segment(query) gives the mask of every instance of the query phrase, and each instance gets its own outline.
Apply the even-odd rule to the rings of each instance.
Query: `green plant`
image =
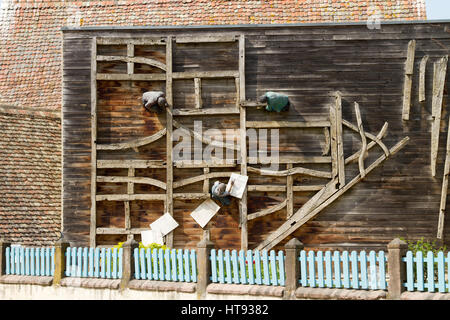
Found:
[[[430,250],[434,256],[437,256],[438,252],[442,251],[445,252],[447,251],[447,247],[444,245],[440,246],[436,244],[436,240],[431,242],[425,240],[423,237],[418,240],[407,240],[401,237],[400,240],[405,241],[408,246],[408,250],[412,252],[413,256],[415,257],[417,252],[421,251],[425,258],[427,254]],[[434,277],[437,281],[438,272],[437,265],[437,261],[434,264]],[[423,270],[424,278],[427,279],[428,277],[428,273],[427,268],[424,267]],[[414,274],[417,274],[417,266],[415,262],[413,265],[413,270]]]

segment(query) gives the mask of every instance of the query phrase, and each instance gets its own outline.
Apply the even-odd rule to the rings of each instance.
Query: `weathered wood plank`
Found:
[[[330,121],[247,121],[246,126],[248,128],[305,128],[326,127],[330,127]]]
[[[241,171],[241,175],[246,176],[247,174],[247,148],[246,125],[246,109],[240,105],[240,149]],[[247,187],[242,197],[239,202],[240,216],[239,223],[241,230],[241,250],[248,250],[248,230],[247,219],[248,221],[247,212]],[[245,35],[241,34],[239,38],[239,71],[238,76],[240,80],[240,87],[239,91],[240,95],[239,100],[244,101],[246,100],[245,55],[245,47],[246,43],[245,39]]]
[[[137,148],[151,143],[158,140],[159,139],[165,135],[167,131],[166,128],[165,128],[150,136],[142,138],[134,139],[131,141],[121,143],[109,144],[97,144],[97,150],[120,150],[132,148]]]
[[[160,181],[152,178],[146,177],[139,177],[113,176],[97,176],[97,182],[116,183],[136,183],[141,184],[152,185],[160,188],[164,190],[166,190],[166,183]]]
[[[90,222],[90,239],[89,243],[91,247],[96,247],[96,196],[97,188],[96,184],[97,162],[97,153],[96,149],[97,133],[97,84],[95,76],[97,72],[97,63],[96,59],[97,53],[97,40],[94,36],[91,42],[91,88],[90,86],[91,93],[91,188],[90,193],[91,199]]]
[[[287,175],[286,182],[286,202],[287,218],[289,218],[293,215],[294,211],[294,207],[293,182],[293,175]],[[291,164],[287,164],[286,167],[287,171],[289,171],[293,169],[293,165]],[[331,173],[330,176],[331,178]]]
[[[143,231],[146,231],[150,229],[148,228],[133,228],[129,229],[125,228],[97,228],[96,230],[97,234],[106,235],[104,234],[115,235],[125,234],[128,235],[139,234]]]
[[[268,215],[269,214],[276,212],[286,207],[288,200],[287,202],[287,199],[282,202],[276,205],[262,210],[255,213],[249,214],[248,215],[247,219],[250,220],[251,220]]]
[[[161,201],[165,201],[167,195],[163,194],[105,194],[103,195],[96,195],[96,201],[126,201],[145,200],[152,201],[150,200]]]
[[[343,123],[342,114],[342,96],[340,92],[337,92],[335,97],[336,105],[335,104],[336,110],[335,116],[336,126],[336,132],[337,154],[337,160],[336,158],[337,163],[338,175],[339,186],[341,187],[346,184],[345,175],[345,163],[343,145],[343,140],[342,121]]]
[[[235,71],[188,71],[184,72],[174,72],[172,73],[173,79],[185,79],[206,78],[234,78],[239,77],[239,72]]]
[[[165,45],[166,41],[164,37],[150,37],[130,38],[108,37],[97,37],[97,44],[102,45],[125,45],[129,44],[138,45]]]
[[[286,237],[315,216],[349,189],[361,181],[361,175],[359,174],[348,183],[340,186],[340,188],[336,191],[333,186],[339,179],[335,179],[329,182],[326,187],[325,187],[314,196],[304,205],[288,220],[255,248],[258,250],[268,250],[276,245]],[[379,158],[366,168],[366,175],[379,166],[382,162],[388,158],[384,153]],[[409,136],[403,139],[390,149],[390,155],[393,155],[403,148],[409,140]]]
[[[436,171],[436,165],[438,153],[439,143],[439,138],[441,119],[443,98],[445,83],[448,61],[448,55],[442,58],[434,64],[433,86],[432,107],[432,115],[433,119],[431,131],[431,173],[434,178]]]
[[[166,74],[159,74],[155,73],[151,74],[130,74],[110,73],[112,74],[97,73],[96,78],[98,79],[96,80],[115,81],[165,81],[166,79]]]
[[[298,174],[306,175],[315,177],[326,178],[332,178],[332,177],[331,173],[327,172],[298,167],[285,170],[275,171],[256,168],[251,167],[247,167],[248,172],[250,172],[257,173],[261,175],[274,176],[285,177]]]
[[[201,109],[202,107],[202,97],[201,82],[201,78],[194,78],[194,82],[195,100],[195,108],[197,109]]]
[[[166,46],[166,98],[169,105],[166,109],[166,159],[167,164],[166,167],[166,185],[165,212],[173,216],[173,144],[172,140],[173,126],[173,79],[173,37],[168,35]],[[165,236],[166,244],[169,247],[173,247],[174,231]]]
[[[166,166],[166,162],[162,160],[97,160],[97,168],[165,168]]]
[[[226,177],[230,177],[233,172],[212,172],[201,175],[184,179],[173,183],[173,187],[174,189],[187,185],[191,184],[208,179]]]
[[[166,71],[166,65],[157,60],[149,58],[143,57],[134,57],[134,48],[133,50],[129,50],[129,52],[130,56],[112,56],[98,55],[97,57],[97,61],[121,61],[129,63],[127,64],[132,64],[137,63],[144,64],[156,67],[162,70]],[[135,72],[130,72],[130,70],[128,70],[128,74],[132,74]],[[131,47],[134,45],[128,45]]]
[[[239,110],[234,107],[209,108],[205,108],[201,109],[196,107],[196,109],[174,109],[173,111],[173,115],[176,116],[192,116],[213,115],[218,115],[235,114],[239,114]]]
[[[425,55],[422,59],[420,63],[419,78],[419,102],[424,102],[426,99],[426,80],[426,67],[429,56]]]
[[[367,141],[365,133],[362,122],[361,113],[360,114],[359,104],[355,101],[354,105],[357,122],[357,124],[361,138],[362,144],[359,157],[358,160],[358,164],[360,172],[361,178],[363,179],[366,175],[364,164],[364,160],[367,156]]]
[[[447,133],[447,138],[446,153],[442,184],[440,204],[437,233],[437,238],[443,240],[444,230],[444,225],[446,209],[446,205],[448,192],[448,183],[450,171],[450,117],[449,119],[449,129]]]
[[[402,120],[409,120],[410,116],[411,97],[412,83],[412,78],[414,67],[415,50],[416,46],[416,40],[411,40],[408,44],[407,55],[407,59],[405,63],[405,76],[403,94],[403,101]]]
[[[236,35],[230,34],[232,35],[199,35],[194,37],[186,36],[176,36],[175,41],[177,43],[206,43],[223,42],[221,43],[228,42],[234,42],[238,41]]]

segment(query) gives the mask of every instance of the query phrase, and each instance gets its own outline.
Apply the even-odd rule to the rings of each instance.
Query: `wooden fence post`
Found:
[[[54,256],[54,262],[55,266],[54,267],[53,286],[60,286],[61,279],[65,276],[66,264],[65,254],[70,244],[63,239],[59,239],[54,245],[55,249]]]
[[[0,241],[0,276],[5,275],[6,273],[6,265],[7,263],[5,254],[7,246],[8,247],[10,247],[11,243],[7,242]]]
[[[286,256],[285,260],[286,282],[285,286],[284,299],[291,299],[295,298],[295,290],[297,289],[300,272],[300,266],[299,259],[300,251],[303,250],[304,246],[297,238],[292,238],[285,246]]]
[[[204,237],[197,245],[197,263],[198,273],[197,282],[197,286],[196,290],[198,299],[204,299],[206,295],[206,286],[210,283],[211,269],[210,253],[214,246],[214,242],[210,241],[209,237]]]
[[[134,271],[134,262],[133,255],[134,249],[139,247],[139,243],[132,239],[123,243],[122,248],[122,276],[120,286],[120,290],[126,289],[130,280],[132,279]]]
[[[406,254],[408,246],[405,242],[397,238],[389,243],[387,247],[388,249],[388,272],[389,276],[388,289],[388,299],[395,300],[399,300],[402,293],[405,289],[403,285],[406,279],[406,266],[402,259]]]

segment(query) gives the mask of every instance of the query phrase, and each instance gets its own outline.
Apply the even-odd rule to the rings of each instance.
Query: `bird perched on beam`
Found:
[[[164,92],[160,91],[149,91],[144,93],[142,97],[143,103],[144,108],[148,111],[151,112],[161,113],[163,111],[169,106],[166,99]]]

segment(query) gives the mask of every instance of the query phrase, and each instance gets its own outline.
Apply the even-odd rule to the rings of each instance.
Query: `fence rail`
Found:
[[[406,281],[404,285],[407,291],[419,291],[438,292],[442,293],[450,291],[450,251],[446,257],[443,251],[438,252],[436,256],[430,251],[428,251],[425,257],[422,251],[417,251],[415,256],[412,251],[408,251],[402,261],[406,262]]]
[[[281,286],[285,286],[285,280],[284,253],[280,250],[277,255],[274,250],[267,252],[267,250],[260,251],[256,250],[239,251],[239,253],[235,250],[224,250],[220,249],[217,251],[213,249],[210,256],[211,262],[211,280],[213,283],[244,284],[262,284],[266,285]]]
[[[374,251],[370,251],[368,255],[365,251],[357,252],[353,250],[350,254],[346,251],[341,252],[335,251],[318,252],[301,250],[299,258],[300,264],[300,275],[299,284],[304,287],[316,287],[364,289],[379,290],[387,290],[386,269],[386,264],[387,260],[383,251],[379,251],[377,255]]]
[[[134,275],[135,279],[171,281],[186,282],[197,282],[197,256],[195,250],[169,249],[153,249],[135,248],[134,253],[135,272]]]
[[[120,279],[122,276],[122,248],[98,248],[76,247],[68,247],[65,254],[66,262],[65,276],[70,277],[90,277],[110,279]]]
[[[20,275],[43,276],[54,276],[54,253],[55,249],[50,247],[31,248],[17,247],[7,247],[5,251],[6,264],[5,269],[5,273],[8,275]]]

